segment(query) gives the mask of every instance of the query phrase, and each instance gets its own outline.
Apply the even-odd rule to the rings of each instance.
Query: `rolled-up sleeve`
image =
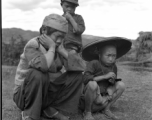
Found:
[[[77,18],[77,22],[76,20],[78,28],[77,31],[74,31],[75,34],[82,34],[85,30],[85,24],[83,19],[81,15],[78,15]]]
[[[30,42],[29,45],[28,43],[24,50],[25,56],[25,57],[28,61],[29,67],[31,67],[35,69],[39,70],[43,72],[47,72],[48,70],[47,61],[46,63],[46,58],[43,53],[39,50],[38,45],[38,43],[35,43],[38,41],[34,42]]]
[[[94,66],[94,62],[92,61],[88,63],[87,64],[86,69],[84,73],[83,79],[85,86],[89,81],[93,81],[95,69]]]
[[[64,66],[67,72],[68,71],[82,71],[82,73],[85,69],[86,65],[85,61],[83,61],[83,60],[78,53],[72,53],[72,51],[68,53],[68,57],[66,61],[64,58]]]

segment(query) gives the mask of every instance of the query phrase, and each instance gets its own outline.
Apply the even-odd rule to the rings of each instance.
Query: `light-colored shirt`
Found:
[[[15,79],[15,85],[14,92],[15,94],[18,90],[18,89],[23,83],[30,69],[33,68],[43,72],[47,72],[49,73],[49,77],[50,81],[53,81],[62,74],[63,64],[64,66],[64,68],[68,71],[84,71],[85,67],[85,63],[83,62],[81,57],[76,53],[74,54],[69,52],[68,54],[68,58],[67,60],[62,57],[62,56],[57,53],[55,54],[55,58],[53,62],[50,67],[51,68],[48,68],[46,59],[47,58],[43,55],[47,53],[46,49],[40,44],[38,43],[37,38],[39,37],[36,37],[32,39],[28,41],[29,42],[25,45],[23,53],[21,54],[19,63],[17,67]]]

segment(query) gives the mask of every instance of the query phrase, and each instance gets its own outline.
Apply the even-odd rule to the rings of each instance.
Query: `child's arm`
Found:
[[[73,17],[72,17],[70,13],[67,12],[64,16],[65,16],[68,21],[72,24],[74,30],[72,31],[77,34],[82,34],[84,32],[85,28],[84,21],[82,17],[81,16],[77,16],[80,18],[78,18],[79,22],[76,22]]]
[[[63,40],[62,43],[60,45],[59,47],[58,45],[57,52],[66,59],[68,59],[69,53],[69,51],[66,50],[63,45]],[[76,54],[77,53],[76,50],[70,50],[70,55],[71,54]]]
[[[95,66],[94,68],[95,60],[88,62],[86,67],[85,70],[83,77],[83,81],[85,85],[90,81],[93,81],[95,68]]]
[[[111,72],[107,73],[107,74],[94,77],[93,80],[99,82],[97,81],[101,81],[107,79],[115,79],[116,77],[115,73],[114,72]]]
[[[24,49],[24,53],[26,58],[28,61],[29,66],[35,69],[45,72],[47,72],[51,65],[54,60],[55,47],[56,45],[52,39],[46,35],[42,35],[39,37],[39,41],[41,41],[41,43],[42,43],[50,49],[44,54],[37,49],[38,47],[39,49],[38,45],[39,47],[37,40],[30,40],[26,45]]]
[[[59,47],[58,45],[57,52],[66,59],[68,59],[68,51],[64,48],[63,44],[63,40],[61,44],[60,45]]]

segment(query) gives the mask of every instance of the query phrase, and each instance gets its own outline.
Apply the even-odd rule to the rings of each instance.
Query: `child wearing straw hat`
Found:
[[[125,85],[124,84],[121,80],[117,78],[117,67],[115,63],[117,58],[118,59],[125,54],[130,50],[131,46],[131,42],[128,40],[124,38],[118,37],[110,37],[108,38],[103,38],[99,40],[94,41],[90,43],[85,46],[82,52],[82,55],[83,59],[89,62],[84,73],[84,83],[85,85],[83,93],[84,96],[80,100],[80,108],[84,110],[84,118],[87,120],[94,120],[94,119],[91,113],[97,111],[103,110],[102,113],[107,117],[116,120],[120,119],[112,113],[111,114],[110,108],[122,94],[123,93],[125,89]]]
[[[64,13],[63,16],[67,19],[68,23],[68,32],[65,37],[64,40],[64,45],[66,49],[70,48],[71,50],[71,48],[77,52],[77,53],[81,52],[82,44],[82,40],[81,35],[85,30],[85,24],[82,16],[77,14],[75,14],[75,10],[78,5],[79,7],[78,0],[61,0],[61,6],[62,8]]]

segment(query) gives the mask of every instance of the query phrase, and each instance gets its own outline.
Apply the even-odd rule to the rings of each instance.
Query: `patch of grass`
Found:
[[[152,62],[143,62],[145,63],[139,62],[119,62],[118,64],[124,65],[128,67],[128,69],[131,69],[129,70],[133,71],[144,72],[142,71],[152,72]]]
[[[143,71],[152,72],[152,69],[141,67],[131,67],[130,70],[134,71],[143,72]]]
[[[132,71],[130,66],[118,64],[118,77],[122,78],[122,79],[126,85],[126,89],[124,93],[121,97],[114,105],[111,109],[111,111],[123,120],[152,120],[152,80],[152,76],[151,72],[148,72],[144,70],[141,71],[140,69]],[[6,66],[2,66],[2,119],[5,120],[21,120],[20,110],[18,109],[13,101],[13,96],[14,80],[16,69],[16,67]],[[94,113],[93,115],[95,118],[95,120],[107,120],[103,114],[99,113]],[[79,115],[71,115],[71,119],[74,120],[83,120],[83,118],[81,114],[77,114]]]
[[[13,101],[13,95],[14,81],[16,69],[17,68],[13,66],[9,67],[11,66],[2,66],[2,119],[5,120],[20,120],[20,110],[18,109]]]

